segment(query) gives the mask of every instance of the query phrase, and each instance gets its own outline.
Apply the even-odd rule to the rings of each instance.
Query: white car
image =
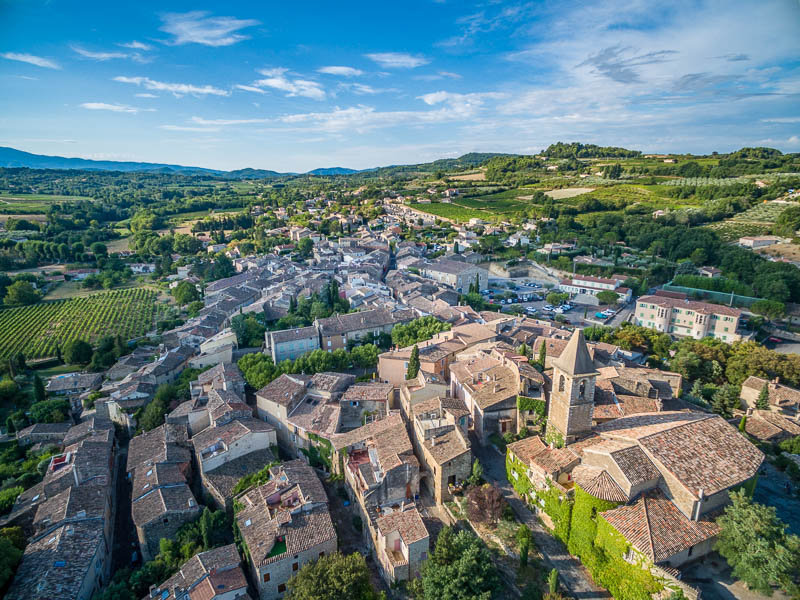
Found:
[[[552,305],[548,304],[546,304],[543,308],[543,310],[550,311],[551,311],[555,308]]]
[[[559,306],[554,309],[553,312],[557,314],[562,314],[565,312],[564,308]]]
[[[526,308],[526,312],[529,314],[535,314],[539,311],[534,307],[530,306]]]

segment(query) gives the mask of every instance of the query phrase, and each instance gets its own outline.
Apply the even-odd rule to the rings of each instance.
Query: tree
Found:
[[[557,593],[559,585],[558,575],[558,570],[554,568],[548,573],[548,583],[549,593],[552,595]]]
[[[743,489],[730,494],[732,502],[717,520],[720,530],[715,548],[728,562],[732,568],[734,577],[743,581],[752,589],[770,596],[775,585],[788,589],[792,578],[800,568],[800,537],[786,534],[787,526],[777,517],[776,508],[752,502]]]
[[[467,512],[470,520],[480,522],[486,522],[495,525],[501,516],[505,505],[505,500],[497,486],[487,483],[481,486],[475,486],[471,487],[467,495]]]
[[[30,419],[35,423],[59,423],[67,420],[71,409],[69,401],[64,399],[53,399],[32,404],[30,408]]]
[[[734,409],[738,407],[740,403],[739,395],[736,388],[727,383],[718,388],[712,397],[712,410],[716,413],[726,418],[731,418]]]
[[[471,485],[475,486],[479,485],[483,479],[484,470],[480,461],[476,458],[472,465],[471,475],[468,482]]]
[[[743,433],[746,433],[746,427],[747,417],[745,414],[741,419],[738,426],[738,430]]]
[[[615,292],[611,290],[601,290],[596,296],[598,300],[601,304],[609,305],[617,303],[619,299],[619,295]]]
[[[784,303],[774,300],[763,299],[755,301],[751,306],[751,311],[756,314],[762,315],[770,319],[779,319],[785,316],[786,312],[786,307]]]
[[[546,365],[547,348],[546,347],[546,341],[543,337],[540,346],[538,361],[537,361],[541,368],[544,369]]]
[[[412,349],[407,369],[406,378],[408,380],[416,378],[419,372],[420,368],[419,349],[416,344]]]
[[[310,237],[306,237],[300,239],[297,244],[297,249],[300,254],[304,257],[308,257],[311,255],[313,248],[313,242]]]
[[[549,292],[546,297],[546,302],[554,306],[558,306],[562,304],[568,300],[569,294],[565,293],[553,292]]]
[[[4,302],[7,305],[31,305],[37,303],[40,299],[39,294],[30,282],[26,281],[16,281],[7,287]]]
[[[322,557],[315,561],[305,564],[287,584],[289,600],[378,600],[384,596],[376,592],[371,583],[371,573],[362,554],[354,553],[346,555],[337,552]]]
[[[760,392],[756,402],[756,408],[762,410],[769,410],[770,406],[769,392],[768,387],[768,383],[765,383]]]
[[[173,289],[172,294],[179,305],[183,306],[195,301],[199,301],[200,295],[195,285],[187,281],[182,281]]]
[[[456,534],[450,527],[444,527],[440,533],[435,547],[429,559],[422,568],[419,599],[424,600],[491,600],[500,592],[500,580],[495,566],[487,549],[475,535],[467,531],[462,531]]]
[[[525,524],[521,524],[517,530],[516,537],[519,546],[520,562],[520,568],[527,566],[529,549],[532,539],[532,533],[529,527]]]
[[[46,397],[46,393],[44,384],[42,379],[37,373],[34,377],[34,398],[36,403],[45,401]]]
[[[175,387],[170,384],[161,384],[157,389],[153,400],[146,406],[139,419],[139,424],[143,431],[149,431],[159,426],[164,423],[164,418],[169,409],[171,402],[177,399],[177,393]]]
[[[88,342],[80,339],[76,339],[69,342],[65,345],[63,354],[65,362],[69,364],[76,364],[83,365],[87,364],[91,361],[93,352],[92,347]]]
[[[0,539],[0,589],[4,589],[6,584],[12,578],[21,559],[23,554],[23,550],[15,545],[8,537],[2,536]]]

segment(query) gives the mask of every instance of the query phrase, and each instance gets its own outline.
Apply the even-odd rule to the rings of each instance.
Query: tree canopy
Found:
[[[315,561],[305,564],[287,584],[289,600],[379,600],[385,596],[375,591],[370,580],[371,574],[362,554],[354,553],[346,555],[337,552],[321,557]]]

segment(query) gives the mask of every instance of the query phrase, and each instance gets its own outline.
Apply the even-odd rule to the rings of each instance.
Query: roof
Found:
[[[191,453],[188,447],[188,433],[185,425],[166,423],[156,428],[141,434],[131,439],[128,450],[127,471],[130,472],[139,466],[150,465],[164,462],[175,463],[185,463],[191,461]]]
[[[586,343],[582,329],[576,328],[573,333],[564,349],[559,356],[552,364],[569,375],[573,376],[594,374],[597,373]]]
[[[740,317],[742,312],[738,309],[722,305],[698,301],[684,300],[662,296],[648,295],[640,297],[637,301],[637,304],[643,303],[652,304],[664,307],[686,309],[705,314],[714,314],[735,317]]]
[[[708,514],[695,521],[687,518],[658,488],[642,493],[633,504],[621,506],[601,513],[602,517],[630,542],[635,548],[655,563],[661,562],[689,548],[718,535],[719,527]]]
[[[378,328],[413,319],[413,312],[409,310],[393,313],[383,309],[375,309],[353,313],[340,314],[317,320],[321,336],[339,335],[355,331]]]
[[[204,483],[217,492],[218,496],[225,499],[233,497],[233,491],[240,479],[249,474],[256,472],[276,460],[270,449],[260,449],[246,454],[227,462],[212,470],[204,472],[202,476]]]
[[[780,414],[769,410],[755,410],[746,418],[745,429],[748,434],[762,441],[780,441],[780,439],[800,435],[800,424],[793,420],[791,420]]]
[[[772,405],[782,408],[800,407],[800,391],[776,382],[771,382],[765,379],[754,376],[750,376],[743,382],[742,387],[751,389],[760,393],[764,386],[767,386],[769,401]]]
[[[641,447],[659,466],[659,470],[669,472],[697,499],[701,493],[708,496],[748,480],[756,474],[764,458],[764,454],[720,416],[702,413],[664,411],[624,417],[596,426],[595,431],[605,438],[619,439],[637,442]]]
[[[179,465],[172,463],[158,463],[146,469],[135,469],[132,485],[132,497],[134,500],[158,487],[176,485],[182,483],[186,483],[186,478],[182,470]]]
[[[276,430],[273,426],[259,419],[248,418],[240,419],[236,418],[223,424],[218,424],[212,427],[209,427],[196,434],[191,440],[194,447],[195,453],[200,460],[200,454],[210,447],[221,441],[225,445],[226,449],[240,440],[253,433],[261,433],[270,432]]]
[[[625,502],[629,499],[627,496],[609,473],[604,469],[582,464],[575,467],[571,474],[572,479],[587,493],[599,499],[616,502]]]
[[[387,383],[355,383],[346,389],[342,397],[342,401],[385,401],[392,392],[394,388],[393,384]]]
[[[275,344],[290,342],[312,338],[317,339],[319,334],[318,329],[314,326],[306,326],[308,327],[294,328],[281,330],[270,332],[269,336]]]
[[[179,596],[175,594],[176,587],[188,591],[190,600],[210,600],[216,596],[239,590],[246,591],[247,583],[240,565],[240,557],[235,545],[231,544],[197,554],[184,563],[174,575],[156,587],[154,591],[162,593],[154,595],[161,600],[183,600],[183,595]],[[169,595],[162,595],[165,591]]]
[[[49,392],[70,391],[86,389],[99,385],[102,380],[102,375],[96,373],[76,374],[72,374],[58,375],[50,378],[45,389]]]
[[[457,457],[465,453],[471,452],[470,447],[464,443],[464,439],[456,433],[455,426],[451,429],[432,438],[425,439],[423,443],[425,448],[435,461],[440,465]]]
[[[104,486],[72,486],[54,495],[38,505],[33,522],[36,530],[39,532],[66,519],[86,518],[103,519],[108,501],[107,490]]]
[[[428,538],[429,535],[419,511],[414,506],[405,510],[392,512],[393,513],[383,515],[375,521],[380,533],[385,536],[397,531],[405,544],[409,545],[418,541]]]
[[[508,449],[512,451],[525,464],[536,467],[541,471],[550,476],[554,476],[559,473],[568,469],[571,465],[579,460],[579,456],[568,447],[560,448],[552,448],[545,444],[539,436],[531,436],[508,445]]]
[[[257,392],[257,396],[284,406],[288,406],[297,401],[301,395],[305,393],[306,387],[310,378],[303,375],[291,375],[283,374]]]
[[[451,378],[453,377],[468,390],[473,400],[483,410],[490,410],[494,407],[512,398],[516,398],[519,390],[519,378],[513,370],[494,358],[486,357],[480,357],[456,362],[450,365]]]
[[[472,270],[481,268],[469,263],[442,258],[428,265],[422,264],[420,269],[425,270],[450,274],[460,274]]]
[[[165,514],[175,512],[200,511],[200,508],[189,487],[185,482],[173,485],[163,486],[149,492],[132,502],[132,520],[137,527],[142,527]]]
[[[298,403],[287,419],[290,423],[303,430],[312,432],[328,438],[336,432],[340,422],[341,406],[335,402],[327,402],[312,396],[307,396],[304,401]]]
[[[94,569],[90,570],[96,553],[106,553],[103,531],[103,523],[99,521],[82,521],[63,525],[29,544],[25,549],[21,563],[17,567],[14,579],[8,591],[4,597],[8,600],[70,600],[81,597],[80,593],[87,578],[93,580],[95,576]]]

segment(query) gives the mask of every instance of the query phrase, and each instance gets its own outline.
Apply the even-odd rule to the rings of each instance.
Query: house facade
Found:
[[[741,311],[731,307],[703,302],[685,300],[663,296],[650,295],[641,297],[636,301],[635,324],[680,337],[691,337],[697,339],[712,337],[730,343],[741,339],[738,329]]]

